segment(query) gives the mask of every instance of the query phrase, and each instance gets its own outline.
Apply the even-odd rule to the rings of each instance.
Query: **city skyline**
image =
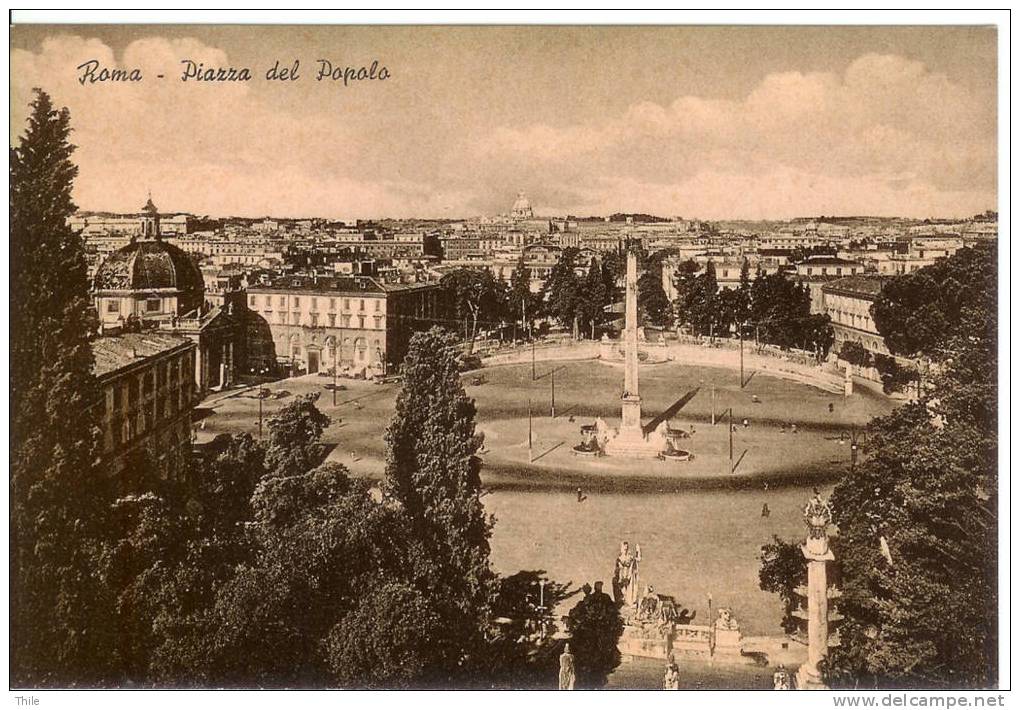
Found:
[[[74,197],[83,211],[134,212],[139,194],[151,187],[162,204],[178,212],[243,217],[406,218],[466,218],[504,213],[518,190],[527,191],[538,215],[607,215],[619,211],[702,219],[777,220],[811,216],[968,217],[997,207],[995,29],[975,27],[630,27],[155,27],[13,27],[11,142],[23,131],[32,87],[41,87],[70,109],[80,171]],[[359,82],[315,81],[322,57],[337,66],[386,66],[390,79]],[[211,67],[249,68],[249,82],[181,82],[183,59]],[[78,67],[89,59],[109,68],[139,69],[142,81],[82,83]],[[299,82],[265,82],[266,69],[289,66],[301,59]]]

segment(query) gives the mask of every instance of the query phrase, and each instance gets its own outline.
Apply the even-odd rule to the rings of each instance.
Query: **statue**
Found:
[[[663,690],[679,690],[680,686],[679,669],[674,657],[671,653],[668,658],[663,681]]]
[[[575,683],[576,677],[574,657],[570,650],[569,642],[564,647],[563,653],[560,656],[559,685],[558,690],[573,690]]]
[[[595,439],[596,443],[600,449],[604,448],[606,443],[610,437],[609,428],[604,419],[597,417],[595,421]]]
[[[773,686],[774,690],[791,690],[791,679],[790,675],[786,670],[784,665],[780,664],[777,670],[773,675]]]
[[[817,488],[814,488],[813,496],[806,505],[803,512],[805,522],[808,528],[807,544],[815,553],[824,555],[828,550],[828,540],[827,529],[832,519],[832,511],[828,502],[823,500]]]
[[[640,546],[637,545],[634,554],[630,550],[628,541],[624,541],[621,545],[620,553],[615,562],[614,583],[614,589],[617,603],[636,608],[638,603],[639,565],[641,558]]]
[[[731,610],[727,608],[721,608],[718,613],[719,615],[715,625],[716,629],[729,630],[739,630],[739,625],[733,616]]]

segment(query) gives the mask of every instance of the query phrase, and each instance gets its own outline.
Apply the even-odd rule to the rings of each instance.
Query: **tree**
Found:
[[[386,493],[401,506],[410,526],[412,538],[421,544],[420,569],[414,585],[443,604],[437,611],[443,621],[444,634],[434,639],[435,647],[447,656],[441,665],[451,680],[463,674],[470,665],[473,652],[481,645],[493,579],[488,560],[492,521],[485,513],[481,500],[480,461],[476,455],[481,441],[475,430],[475,405],[465,392],[457,369],[456,338],[437,329],[414,335],[403,365],[404,381],[387,434]]]
[[[510,286],[507,296],[508,300],[508,309],[513,318],[520,317],[519,321],[521,325],[522,331],[530,330],[533,319],[536,299],[531,290],[531,270],[526,264],[522,253],[511,275]]]
[[[405,583],[385,582],[373,586],[372,593],[362,598],[357,608],[346,615],[331,631],[325,641],[325,653],[334,678],[344,688],[380,688],[393,689],[429,686],[433,671],[430,666],[435,656],[432,639],[443,635],[442,621],[430,602],[419,590]]]
[[[997,671],[997,433],[996,348],[997,316],[994,246],[965,251],[888,284],[875,307],[876,322],[892,348],[928,354],[933,360],[930,382],[920,390],[921,399],[871,423],[866,459],[836,486],[831,500],[842,543],[841,565],[843,581],[841,644],[831,653],[828,673],[833,684],[884,687],[985,687],[995,684]],[[892,561],[878,551],[883,539]],[[955,292],[952,283],[967,283],[967,289]],[[950,622],[954,633],[945,633]]]
[[[774,535],[772,542],[762,546],[760,556],[761,564],[759,570],[759,587],[764,591],[779,595],[783,608],[782,629],[788,634],[797,631],[799,623],[792,613],[798,608],[798,598],[795,592],[796,588],[807,583],[807,565],[799,543],[785,541]]]
[[[543,285],[542,296],[546,314],[556,319],[565,327],[573,328],[576,336],[576,321],[579,317],[579,310],[582,300],[581,288],[575,272],[578,250],[574,247],[567,247],[563,251]]]
[[[674,275],[674,289],[676,293],[674,304],[676,322],[693,328],[694,323],[692,307],[699,268],[696,262],[689,259],[679,264]]]
[[[662,327],[668,326],[671,319],[671,305],[662,286],[662,268],[665,252],[660,251],[650,255],[646,258],[643,271],[638,280],[638,302],[643,314],[645,322]]]
[[[499,578],[491,612],[495,620],[500,619],[499,630],[489,644],[487,665],[490,669],[489,682],[492,687],[515,689],[538,689],[555,687],[562,643],[551,634],[541,633],[542,625],[549,629],[555,621],[555,611],[561,603],[577,592],[569,592],[569,585],[546,579],[544,570],[522,570],[512,575]]]
[[[70,115],[66,109],[55,110],[48,95],[37,89],[26,131],[10,153],[10,308],[10,469],[11,673],[12,683],[21,686],[99,682],[107,672],[107,650],[97,645],[106,637],[95,629],[100,600],[88,598],[96,583],[90,546],[103,526],[108,482],[97,469],[98,435],[96,406],[99,396],[90,345],[89,290],[82,237],[69,228],[68,219],[76,209],[70,196],[78,168],[71,162]]]
[[[695,333],[702,335],[721,335],[718,293],[718,286],[713,262],[709,261],[703,273],[693,278],[691,287],[687,290],[683,310]]]
[[[842,346],[839,353],[839,358],[853,365],[864,367],[869,367],[874,364],[873,357],[870,351],[863,347],[859,342],[847,340],[843,342]]]
[[[580,333],[596,337],[596,331],[603,321],[605,314],[604,308],[607,303],[602,273],[597,259],[593,258],[580,288],[583,297],[578,308]]]
[[[738,322],[748,322],[753,316],[751,309],[751,292],[750,269],[748,260],[744,257],[741,267],[737,292],[739,295],[736,302],[737,306],[737,318]]]
[[[575,657],[577,685],[582,688],[600,688],[604,686],[610,673],[620,664],[621,657],[618,647],[624,624],[618,607],[609,595],[601,591],[588,594],[569,611],[567,624],[571,637],[571,650]]]
[[[315,403],[319,396],[318,392],[297,397],[268,420],[268,445],[265,456],[265,466],[272,476],[291,476],[307,472],[316,466],[323,458],[323,452],[318,440],[330,422],[329,418],[318,409]]]
[[[461,268],[446,275],[441,282],[452,318],[464,322],[464,338],[473,344],[478,332],[479,322],[488,323],[490,326],[502,320],[506,301],[505,288],[503,283],[496,280],[489,270]]]

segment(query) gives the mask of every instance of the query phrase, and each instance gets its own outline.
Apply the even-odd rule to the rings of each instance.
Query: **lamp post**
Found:
[[[261,381],[258,381],[258,394],[257,398],[259,403],[258,434],[260,441],[263,436],[263,400],[266,395],[266,391]],[[264,366],[260,368],[252,367],[250,371],[256,380],[268,373],[268,368]]]
[[[539,613],[539,629],[540,639],[544,640],[546,631],[545,616],[546,608],[544,604],[544,587],[547,582],[545,579],[539,579],[540,595],[539,605],[537,609]]]
[[[530,464],[533,461],[532,456],[533,448],[532,423],[532,418],[531,401],[529,398],[528,403],[528,439],[529,461]]]
[[[555,418],[556,414],[555,413],[555,368],[551,373],[551,418]]]
[[[730,473],[732,473],[733,467],[733,436],[732,413],[732,407],[729,407],[724,413],[727,417],[728,438],[729,444],[729,461]]]
[[[337,346],[334,340],[333,351],[333,371],[332,402],[334,409],[337,405],[336,399],[337,383]]]
[[[743,330],[746,323],[741,323],[738,327],[739,332],[740,352],[740,388],[743,389],[745,384],[744,379],[744,345]]]

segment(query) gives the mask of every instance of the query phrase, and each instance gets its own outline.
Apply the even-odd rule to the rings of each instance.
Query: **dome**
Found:
[[[94,281],[96,291],[141,291],[174,290],[179,292],[178,300],[181,313],[201,307],[204,297],[204,283],[200,269],[190,256],[182,249],[158,239],[150,240],[136,240],[110,254],[97,270]]]
[[[517,198],[512,207],[512,211],[517,212],[521,212],[530,211],[532,208],[531,204],[524,192],[519,192]]]

